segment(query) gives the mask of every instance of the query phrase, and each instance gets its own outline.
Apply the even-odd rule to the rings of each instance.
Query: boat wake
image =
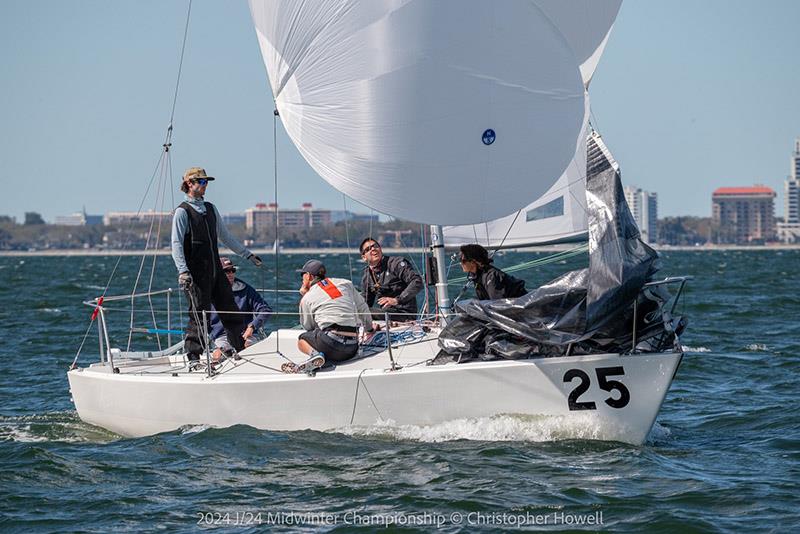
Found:
[[[542,442],[568,440],[612,440],[611,436],[619,434],[613,429],[609,428],[608,422],[601,424],[592,416],[538,416],[509,414],[480,418],[467,418],[454,420],[432,425],[397,425],[393,420],[379,421],[372,425],[341,428],[334,431],[353,436],[382,437],[393,439],[435,443],[460,440]]]
[[[19,416],[0,416],[0,442],[14,442],[25,443],[48,442],[81,443],[81,442],[102,443],[114,441],[121,437],[116,434],[88,424],[80,420],[76,412],[72,411],[64,411],[42,414]]]

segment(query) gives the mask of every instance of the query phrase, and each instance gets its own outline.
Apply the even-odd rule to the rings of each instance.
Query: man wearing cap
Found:
[[[407,259],[400,256],[383,256],[380,243],[371,237],[367,237],[360,243],[360,251],[362,258],[366,263],[362,277],[362,294],[369,307],[373,307],[376,303],[381,309],[376,313],[375,318],[384,318],[384,312],[388,312],[391,320],[398,321],[408,321],[416,319],[417,309],[416,295],[423,289],[424,285],[422,278]]]
[[[358,350],[358,324],[363,325],[367,333],[374,332],[369,309],[361,295],[355,289],[351,281],[337,278],[327,278],[324,264],[318,260],[308,260],[299,271],[302,273],[302,284],[299,290],[302,296],[300,303],[300,321],[306,331],[298,337],[298,349],[312,358],[322,356],[327,361],[336,363],[345,361],[355,356]]]
[[[237,311],[230,285],[221,271],[218,247],[219,239],[235,253],[249,260],[258,267],[262,265],[262,260],[245,247],[228,232],[217,209],[212,203],[203,200],[208,184],[214,177],[208,176],[203,168],[191,167],[184,173],[181,189],[185,194],[184,201],[175,209],[172,225],[171,244],[172,256],[179,274],[178,279],[180,285],[189,295],[189,318],[184,347],[191,363],[199,360],[207,342],[202,333],[209,325],[201,325],[203,310],[210,311],[212,303],[219,312],[233,312]],[[228,339],[235,350],[240,352],[244,347],[243,335],[246,323],[242,315],[221,313],[222,323]]]
[[[258,340],[254,333],[261,328],[271,315],[272,309],[255,288],[235,276],[237,268],[228,257],[221,257],[220,262],[222,270],[232,290],[234,300],[238,311],[244,313],[241,317],[247,321],[247,326],[242,336],[246,348]],[[233,347],[228,339],[219,315],[212,304],[211,327],[210,337],[214,342],[215,347],[214,356],[215,361],[222,359],[223,353],[226,357],[231,354]]]

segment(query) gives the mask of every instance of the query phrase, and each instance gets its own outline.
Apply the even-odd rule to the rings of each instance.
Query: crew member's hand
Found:
[[[193,280],[192,276],[190,272],[184,272],[179,274],[178,279],[179,287],[183,290],[187,290],[191,288],[193,284]]]
[[[391,297],[380,297],[377,302],[382,308],[393,307],[397,306],[398,302],[397,298]]]
[[[262,259],[257,255],[253,254],[251,254],[251,255],[248,259],[257,267],[261,267],[263,263]]]
[[[242,336],[245,341],[252,337],[254,333],[254,329],[252,325],[249,325],[244,332]]]
[[[307,282],[304,281],[299,289],[300,294],[303,296],[310,290],[310,287]]]

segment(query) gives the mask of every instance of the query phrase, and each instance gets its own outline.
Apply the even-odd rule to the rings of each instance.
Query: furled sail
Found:
[[[554,185],[539,199],[518,211],[504,217],[479,224],[444,227],[445,242],[449,247],[472,243],[477,243],[489,248],[508,248],[555,243],[560,243],[587,240],[588,222],[586,210],[586,173],[587,139],[589,135],[589,101],[587,96],[581,140],[570,164]]]
[[[289,136],[307,161],[323,179],[352,198],[383,213],[418,222],[457,225],[492,220],[517,210],[547,192],[567,167],[583,139],[584,86],[573,46],[537,4],[528,0],[489,2],[482,0],[314,0],[250,0],[250,7],[277,108]]]

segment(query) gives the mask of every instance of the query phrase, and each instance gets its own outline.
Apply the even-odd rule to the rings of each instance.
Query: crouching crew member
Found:
[[[356,355],[359,346],[358,325],[363,325],[367,334],[374,331],[369,309],[361,295],[356,291],[351,281],[338,278],[327,278],[324,264],[317,260],[308,260],[300,270],[302,277],[300,309],[300,321],[306,332],[299,336],[297,345],[300,351],[312,358],[323,356],[325,361],[337,363],[351,359]]]
[[[487,250],[483,246],[476,244],[470,244],[460,246],[462,271],[468,273],[468,277],[475,285],[476,297],[480,300],[492,300],[519,297],[527,293],[524,280],[517,279],[492,265],[493,260],[489,258]]]
[[[361,283],[362,287],[362,295],[367,304],[371,308],[377,304],[381,309],[372,316],[377,319],[384,319],[384,312],[389,312],[390,319],[394,321],[410,321],[415,319],[417,314],[417,307],[416,296],[424,287],[424,283],[421,277],[406,258],[395,256],[390,257],[383,255],[381,246],[374,238],[368,237],[361,242],[360,251],[362,258],[367,264],[364,269]]]

